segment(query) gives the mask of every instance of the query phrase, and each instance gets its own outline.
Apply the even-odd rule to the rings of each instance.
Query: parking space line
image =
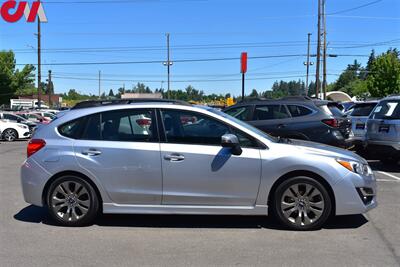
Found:
[[[381,171],[376,171],[379,173],[385,175],[394,179],[400,181],[400,177],[398,177],[394,175]]]
[[[400,181],[391,179],[378,179],[375,181],[380,182],[400,182]]]

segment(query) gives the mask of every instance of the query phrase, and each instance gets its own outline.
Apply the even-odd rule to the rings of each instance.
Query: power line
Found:
[[[356,10],[369,6],[376,4],[383,1],[384,0],[377,0],[375,1],[369,2],[362,5],[361,5],[354,7],[342,10],[337,11],[330,13],[326,14],[329,15],[333,15],[345,13]]]
[[[60,62],[52,63],[43,63],[42,66],[73,66],[77,65],[81,66],[86,65],[122,65],[145,64],[161,64],[165,61],[161,60],[151,60],[147,61],[125,61],[91,62],[68,62],[58,63]],[[225,57],[223,58],[214,58],[192,59],[178,59],[173,61],[176,63],[184,63],[203,62],[230,61],[237,60],[241,59],[237,57]],[[261,59],[282,58],[287,58],[294,57],[307,56],[304,54],[289,54],[287,55],[274,55],[256,56],[248,57],[248,59]],[[369,57],[369,55],[360,55],[344,54],[339,55],[333,55],[336,57]],[[15,65],[19,66],[32,65],[36,65],[38,64],[26,63],[20,63]]]

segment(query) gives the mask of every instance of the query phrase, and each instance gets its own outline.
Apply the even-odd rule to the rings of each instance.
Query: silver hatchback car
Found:
[[[364,159],[351,152],[337,148],[311,142],[274,138],[245,123],[212,108],[194,106],[176,101],[156,101],[122,100],[109,103],[97,102],[85,102],[59,117],[48,125],[38,128],[28,146],[28,157],[20,170],[24,197],[27,202],[39,206],[46,206],[52,218],[61,225],[76,226],[90,224],[99,212],[126,214],[208,214],[265,215],[271,213],[284,225],[292,229],[305,230],[320,228],[331,215],[361,214],[376,207],[376,181],[371,169]]]

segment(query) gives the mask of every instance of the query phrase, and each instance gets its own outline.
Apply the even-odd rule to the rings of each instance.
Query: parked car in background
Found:
[[[201,214],[272,215],[284,225],[292,229],[305,230],[320,228],[330,216],[365,213],[376,206],[376,182],[373,172],[364,159],[350,151],[315,143],[296,140],[278,140],[247,124],[213,108],[193,106],[181,102],[156,100],[145,102],[137,102],[124,99],[101,105],[102,102],[89,102],[82,108],[75,108],[53,122],[51,127],[41,127],[35,133],[27,148],[27,159],[21,167],[21,182],[25,201],[38,206],[45,206],[55,223],[67,226],[80,226],[92,223],[98,213],[147,214]],[[131,124],[145,119],[146,131]]]
[[[41,116],[45,118],[50,121],[56,118],[56,115],[51,112],[41,111],[32,111],[33,114],[36,114]]]
[[[367,149],[375,155],[384,163],[398,163],[400,159],[400,96],[392,96],[383,99],[378,103],[372,112],[367,122],[367,132],[366,136],[367,140]]]
[[[37,125],[37,123],[30,121],[18,115],[12,113],[4,112],[0,112],[0,120],[2,120],[10,122],[19,123],[27,125],[29,127],[31,134]]]
[[[28,126],[24,124],[0,120],[0,130],[1,134],[0,139],[10,142],[14,141],[18,139],[26,139],[30,137],[31,133]]]
[[[51,120],[44,117],[38,114],[29,112],[17,112],[16,114],[32,122],[44,124],[47,124],[51,122]]]
[[[355,103],[350,110],[346,111],[347,117],[351,120],[352,128],[350,138],[355,146],[357,150],[362,151],[366,140],[367,122],[368,118],[376,106],[379,101],[369,101],[363,102]]]
[[[247,101],[239,103],[224,110],[224,112],[236,118],[246,122],[273,136],[278,137],[306,140],[342,147],[346,147],[350,145],[348,139],[350,132],[350,121],[344,117],[342,112],[338,110],[336,104],[332,102],[301,97],[288,97],[276,100],[263,100]]]

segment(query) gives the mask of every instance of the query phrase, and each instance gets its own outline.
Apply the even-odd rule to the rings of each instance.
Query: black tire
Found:
[[[278,221],[289,229],[296,230],[313,230],[320,229],[331,215],[332,209],[332,200],[326,188],[318,181],[309,177],[301,176],[299,177],[293,177],[286,180],[279,184],[274,193],[273,191],[272,210],[273,214]],[[296,206],[297,207],[300,205],[298,200],[293,199],[294,202],[289,205],[294,205],[293,208],[283,208],[284,204],[282,203],[285,192],[288,192],[292,187],[296,187],[296,185],[300,185],[299,190],[307,186],[311,186],[316,194],[319,190],[320,195],[312,197],[305,205],[303,201],[301,207],[308,210],[310,205],[315,211],[315,207],[313,203],[320,203],[319,198],[322,200],[324,205],[318,218],[317,217],[316,213],[314,213],[315,217],[312,219],[313,211],[311,210],[302,213],[297,210],[292,211],[293,217],[300,217],[300,220],[306,222],[304,217],[311,218],[311,223],[302,225],[296,224],[297,223],[290,220],[293,218],[286,218],[283,209],[288,213]],[[312,196],[314,192],[310,190],[308,195]],[[304,197],[303,195],[299,194],[299,196]],[[305,213],[309,214],[305,217]]]
[[[95,190],[88,182],[81,178],[76,176],[68,176],[70,175],[58,178],[50,185],[46,195],[48,212],[53,220],[58,224],[64,226],[69,226],[73,227],[80,226],[84,226],[92,224],[99,212],[100,208],[100,203],[99,198]],[[62,203],[61,206],[57,204]],[[84,202],[87,205],[83,205]],[[68,193],[69,190],[71,194]]]
[[[19,137],[18,138],[18,133],[15,129],[9,128],[8,128],[4,130],[2,135],[2,139],[3,139],[8,142],[12,142],[18,139]]]

